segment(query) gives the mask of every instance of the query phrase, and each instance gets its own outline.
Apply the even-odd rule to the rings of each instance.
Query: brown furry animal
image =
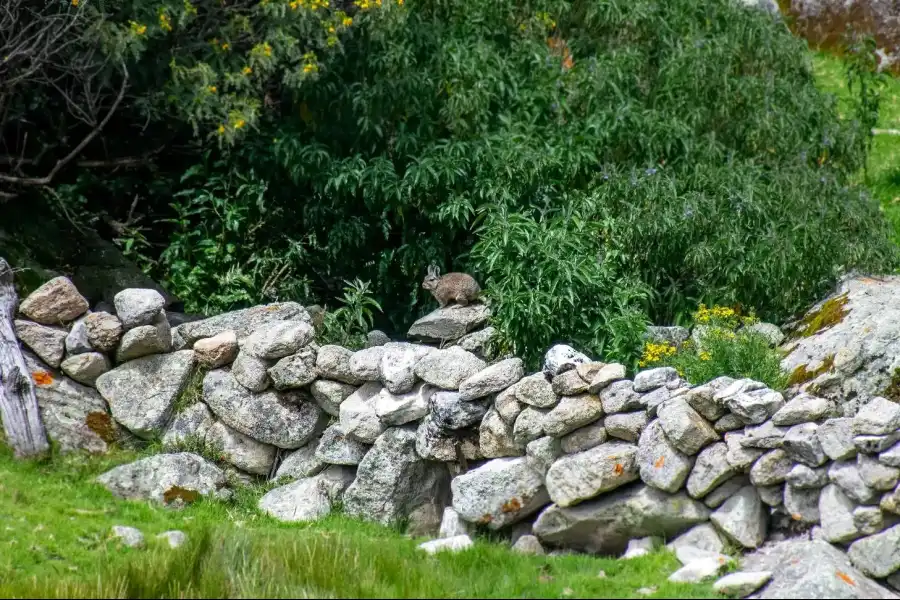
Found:
[[[443,276],[439,276],[439,268],[433,265],[429,267],[428,272],[422,284],[423,289],[429,290],[442,308],[453,302],[462,308],[479,299],[481,290],[479,285],[472,276],[464,273],[449,273]]]

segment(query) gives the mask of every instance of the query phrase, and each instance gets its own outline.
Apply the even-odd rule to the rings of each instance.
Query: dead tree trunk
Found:
[[[13,321],[17,306],[17,297],[13,283],[13,271],[4,259],[0,257],[0,413],[7,442],[14,451],[17,457],[29,457],[41,454],[49,450],[49,446],[40,414],[33,383],[26,365],[15,334]]]

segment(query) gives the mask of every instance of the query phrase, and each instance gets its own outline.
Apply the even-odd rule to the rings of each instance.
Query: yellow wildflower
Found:
[[[218,128],[218,134],[221,135],[225,133],[225,127],[224,125],[220,125]]]
[[[242,70],[242,74],[246,75],[250,75],[252,72],[252,68],[248,67],[250,66],[245,66]]]
[[[246,122],[242,119],[238,119],[238,120],[234,122],[234,127],[235,129],[239,129],[245,126]]]
[[[230,49],[230,44],[228,43],[223,43],[221,47],[223,51],[226,51]]]
[[[71,0],[71,4],[72,6],[77,8],[79,5],[79,1],[81,0]]]
[[[330,33],[335,33],[336,30],[335,29],[333,26],[329,26],[327,30],[329,34]]]
[[[402,6],[404,4],[404,0],[397,0],[397,4],[400,6]],[[380,4],[380,0],[379,0],[379,4]]]
[[[167,31],[172,31],[172,27],[171,22],[167,14],[162,11],[159,15],[159,22],[161,28]]]
[[[272,49],[268,42],[265,42],[263,46],[263,51],[265,55],[265,56],[270,57],[272,54]]]
[[[213,85],[209,86],[208,87],[208,91],[212,93],[216,93],[217,91],[217,86]]]
[[[318,66],[314,64],[310,63],[308,63],[304,65],[303,69],[304,73],[318,72]]]
[[[353,24],[353,19],[350,17],[345,17],[342,23],[344,27],[349,27]]]
[[[701,353],[700,351],[699,358],[703,361],[707,361],[711,359],[711,357],[710,353],[706,351],[702,351]]]
[[[143,35],[146,31],[146,25],[139,24],[133,21],[129,21],[130,30],[137,35]]]

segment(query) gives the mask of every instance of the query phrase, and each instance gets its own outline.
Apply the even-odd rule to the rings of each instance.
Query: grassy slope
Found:
[[[865,181],[881,204],[895,231],[895,240],[900,244],[900,135],[892,135],[880,134],[875,137],[868,165],[868,174]],[[849,95],[846,80],[846,66],[840,59],[823,53],[814,53],[813,58],[814,71],[821,90],[834,94],[839,99],[842,114],[850,118],[847,102]],[[882,98],[878,128],[900,130],[900,79],[891,76],[882,92]]]
[[[0,453],[0,597],[522,597],[557,598],[570,596],[602,598],[639,597],[638,588],[659,586],[653,597],[713,597],[710,587],[668,583],[665,577],[679,566],[671,554],[664,552],[628,561],[581,556],[533,557],[516,555],[500,544],[480,539],[472,551],[429,558],[416,548],[416,541],[387,528],[335,516],[313,525],[284,525],[257,513],[254,507],[261,490],[245,490],[231,503],[200,503],[177,512],[145,503],[118,501],[90,479],[113,464],[135,457],[122,454],[110,459],[71,457],[38,464],[16,462],[5,449]],[[144,532],[149,546],[142,550],[121,548],[109,538],[110,527],[117,524],[135,526]],[[184,530],[191,542],[177,551],[158,544],[153,536],[169,529]],[[597,577],[602,569],[608,577]]]

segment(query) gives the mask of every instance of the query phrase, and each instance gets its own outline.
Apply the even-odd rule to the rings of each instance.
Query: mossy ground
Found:
[[[121,452],[108,457],[67,456],[41,462],[17,462],[5,448],[0,455],[0,597],[82,598],[87,597],[151,598],[232,597],[433,597],[554,598],[577,597],[608,598],[642,597],[639,588],[657,588],[649,597],[688,598],[715,597],[709,585],[671,584],[665,578],[679,566],[671,553],[663,552],[628,561],[587,556],[532,557],[514,554],[503,544],[480,539],[471,551],[428,557],[416,548],[418,541],[387,528],[335,515],[315,524],[282,524],[261,514],[254,508],[262,489],[244,488],[231,503],[201,501],[178,512],[147,503],[120,501],[92,481],[97,474],[137,455]],[[112,525],[137,526],[146,535],[146,549],[122,548],[108,536]],[[189,544],[174,551],[156,541],[155,535],[176,528],[189,534]]]

